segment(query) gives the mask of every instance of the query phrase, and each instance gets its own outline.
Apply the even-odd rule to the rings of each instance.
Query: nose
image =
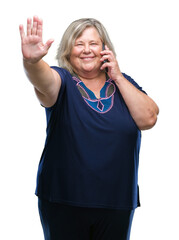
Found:
[[[83,53],[87,54],[91,52],[90,45],[89,44],[85,44],[84,46]]]

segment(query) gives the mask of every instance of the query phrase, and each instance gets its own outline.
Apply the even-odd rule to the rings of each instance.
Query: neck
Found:
[[[88,79],[85,75],[85,78],[80,76],[80,80],[84,83],[86,87],[92,91],[96,97],[97,98],[99,99],[100,97],[100,92],[102,88],[105,84],[106,80],[106,76],[105,73],[104,73],[97,75],[89,78],[88,76]]]
[[[106,77],[105,72],[101,72],[103,71],[96,73],[90,73],[92,72],[88,73],[83,73],[85,74],[81,73],[77,74],[77,76],[82,80],[80,81],[86,82],[90,81],[91,82],[95,82],[100,80],[101,81],[106,81]]]

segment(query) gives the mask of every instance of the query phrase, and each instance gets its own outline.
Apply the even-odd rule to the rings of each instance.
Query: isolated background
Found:
[[[26,1],[22,0],[6,1],[1,4],[0,13],[1,36],[0,41],[1,80],[0,89],[0,173],[0,239],[6,240],[15,239],[22,240],[43,239],[43,234],[38,214],[37,199],[34,194],[36,182],[36,175],[39,161],[44,144],[46,123],[45,113],[35,96],[32,85],[28,81],[23,70],[19,32],[18,27],[21,23],[25,25],[27,17],[40,16],[44,21],[44,41],[50,38],[56,39],[45,59],[51,65],[57,65],[55,57],[58,44],[64,31],[73,20],[84,17],[93,17],[99,19],[107,29],[116,50],[121,71],[133,77],[156,102],[160,108],[160,112],[157,124],[153,129],[142,133],[142,143],[140,157],[139,178],[141,205],[135,212],[131,236],[131,240],[158,240],[179,239],[178,225],[179,207],[179,184],[178,164],[179,158],[178,154],[179,114],[178,74],[179,64],[179,40],[178,29],[179,17],[177,0],[152,0],[148,1],[142,0],[119,0],[101,1],[92,0],[60,1],[54,0],[48,1],[36,0]]]

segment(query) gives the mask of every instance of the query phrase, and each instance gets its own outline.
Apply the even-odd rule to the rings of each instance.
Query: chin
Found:
[[[97,70],[96,69],[88,67],[89,68],[83,68],[83,71],[89,72],[93,71]]]
[[[91,65],[87,66],[83,66],[83,70],[87,72],[91,72],[93,71],[97,72],[95,71],[100,71],[100,67],[101,66],[97,67],[97,64],[92,64],[94,65],[89,66]]]

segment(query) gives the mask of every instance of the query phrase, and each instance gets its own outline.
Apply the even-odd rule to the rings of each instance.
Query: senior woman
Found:
[[[45,107],[47,120],[47,135],[38,170],[36,194],[38,198],[39,211],[44,234],[46,240],[99,240],[125,240],[129,239],[131,225],[135,208],[139,207],[138,171],[139,155],[141,136],[141,130],[150,129],[155,125],[159,109],[155,103],[132,78],[120,71],[113,46],[104,27],[99,21],[89,18],[76,20],[66,29],[59,46],[57,57],[59,66],[51,67],[42,59],[47,53],[54,40],[49,40],[44,44],[42,40],[42,21],[36,16],[32,19],[27,19],[27,34],[24,33],[24,28],[20,24],[20,30],[24,68],[29,79],[33,85],[37,96],[41,104]]]

